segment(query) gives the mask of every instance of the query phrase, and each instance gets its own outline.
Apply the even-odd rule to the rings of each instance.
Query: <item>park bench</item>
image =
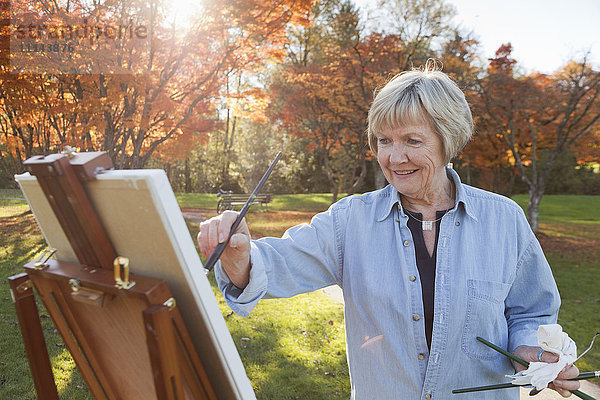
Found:
[[[243,206],[251,195],[249,194],[237,194],[230,191],[219,191],[216,196],[220,198],[217,207],[217,212],[219,214],[225,210],[234,210],[236,206]],[[264,211],[268,211],[268,204],[272,199],[272,194],[258,194],[254,199],[251,204],[259,204]]]

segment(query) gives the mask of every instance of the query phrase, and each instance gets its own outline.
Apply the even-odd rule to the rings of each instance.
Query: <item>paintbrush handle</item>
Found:
[[[275,166],[282,155],[281,150],[275,158],[245,203],[231,227],[228,236],[224,242],[218,244],[209,257],[204,267],[206,273],[210,272],[214,267],[216,263],[224,251],[234,233],[244,217],[246,213],[268,178]]]
[[[525,386],[530,386],[528,385],[515,385],[511,383],[503,383],[501,384],[497,384],[482,386],[456,389],[451,392],[454,394],[465,393],[483,391],[488,390],[492,390]],[[569,380],[586,380],[600,377],[600,371],[594,371],[592,372],[585,372],[580,374],[576,377]]]
[[[529,368],[529,363],[514,355],[499,347],[480,337],[477,337],[477,340],[481,342],[491,348],[499,352],[507,357],[524,366]],[[570,392],[580,398],[587,400],[595,400],[594,398],[578,390]]]
[[[503,349],[484,339],[480,337],[476,337],[476,339],[484,344],[489,347],[497,351],[516,362],[527,368],[529,367],[529,363],[514,355]]]
[[[495,384],[483,386],[465,388],[457,389],[452,390],[452,393],[455,394],[475,392],[491,390],[510,388],[521,386],[522,385],[514,385],[511,383],[503,383],[501,384]]]
[[[588,372],[580,373],[577,377],[570,379],[573,380],[584,380],[596,378],[600,378],[600,371],[594,371],[590,372]]]

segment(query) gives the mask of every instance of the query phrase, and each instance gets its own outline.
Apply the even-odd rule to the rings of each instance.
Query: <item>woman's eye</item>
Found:
[[[387,138],[380,137],[379,139],[378,137],[378,142],[381,144],[387,144],[389,143],[389,139]]]
[[[421,141],[417,139],[410,138],[409,140],[408,138],[408,144],[415,145],[417,145],[421,143]]]

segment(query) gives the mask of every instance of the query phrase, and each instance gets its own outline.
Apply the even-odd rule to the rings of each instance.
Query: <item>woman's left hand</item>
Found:
[[[566,397],[571,396],[571,391],[579,389],[580,385],[579,381],[568,380],[579,376],[579,371],[577,367],[573,365],[567,365],[561,372],[553,382],[549,383],[548,387],[558,392],[561,396]],[[512,353],[516,356],[527,362],[539,362],[538,353],[543,349],[540,347],[524,346],[520,346]],[[540,357],[542,362],[551,363],[557,362],[559,358],[556,354],[546,351],[544,351]],[[524,370],[527,368],[513,361],[513,364],[517,372]]]

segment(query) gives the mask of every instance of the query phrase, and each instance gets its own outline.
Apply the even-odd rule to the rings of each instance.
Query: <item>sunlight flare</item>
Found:
[[[166,23],[173,26],[177,29],[186,32],[191,29],[198,17],[202,2],[191,0],[172,0],[165,3],[165,11]]]

